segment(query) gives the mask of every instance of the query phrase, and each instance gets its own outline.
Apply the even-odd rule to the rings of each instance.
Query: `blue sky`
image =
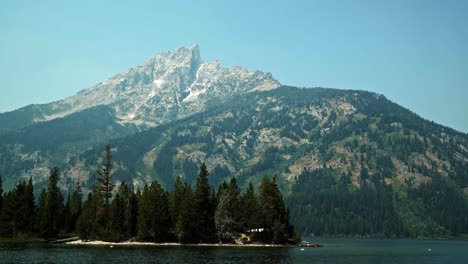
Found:
[[[31,103],[44,103],[64,98],[106,79],[117,73],[139,64],[160,52],[195,43],[200,45],[201,53],[205,61],[218,59],[223,66],[242,65],[251,70],[259,69],[270,72],[283,84],[305,87],[324,87],[367,90],[377,92],[430,120],[467,132],[468,131],[468,1],[456,0],[433,1],[429,0],[309,1],[111,1],[0,1],[0,112],[9,111]]]

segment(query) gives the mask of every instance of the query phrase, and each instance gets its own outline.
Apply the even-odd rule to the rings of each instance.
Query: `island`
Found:
[[[81,185],[77,182],[73,192],[69,191],[66,201],[58,185],[60,172],[57,166],[51,169],[47,188],[42,189],[36,206],[32,181],[26,182],[20,181],[13,190],[3,195],[0,221],[0,236],[20,240],[25,237],[41,238],[50,243],[66,243],[74,245],[143,245],[176,246],[186,245],[211,246],[286,247],[291,246],[320,246],[315,244],[303,242],[289,221],[289,214],[276,181],[276,176],[265,176],[260,182],[247,184],[242,193],[235,177],[223,182],[215,189],[209,182],[209,173],[205,163],[201,164],[194,187],[177,176],[171,190],[165,190],[158,181],[154,181],[137,190],[123,182],[113,183],[113,167],[111,146],[107,145],[103,153],[97,172],[96,184],[84,200]]]

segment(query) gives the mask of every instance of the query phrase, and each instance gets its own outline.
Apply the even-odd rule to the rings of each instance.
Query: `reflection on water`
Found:
[[[110,248],[106,246],[98,247],[71,246],[65,245],[0,245],[0,263],[101,263],[105,262],[112,263],[179,263],[183,264],[198,263],[218,263],[222,264],[259,263],[271,264],[304,263],[437,263],[468,263],[468,241],[400,240],[360,239],[344,239],[308,238],[307,240],[324,244],[325,248],[305,248],[302,252],[301,248],[228,248],[206,247],[118,247]]]

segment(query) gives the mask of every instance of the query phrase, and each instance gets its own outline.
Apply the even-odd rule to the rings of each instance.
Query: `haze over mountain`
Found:
[[[363,91],[316,88],[303,89],[283,86],[269,74],[260,71],[250,72],[241,67],[221,68],[218,62],[203,62],[197,44],[157,55],[140,66],[130,69],[64,100],[42,105],[32,105],[0,115],[0,172],[8,189],[19,180],[32,177],[38,191],[45,183],[50,167],[58,165],[62,172],[61,188],[65,191],[77,181],[82,181],[84,190],[92,190],[97,163],[106,144],[112,144],[115,161],[115,180],[128,182],[138,189],[154,180],[169,188],[178,174],[193,184],[199,164],[205,161],[211,173],[209,178],[215,186],[234,175],[242,185],[257,181],[264,175],[277,174],[286,196],[290,197],[292,218],[302,232],[328,234],[377,234],[411,236],[454,235],[468,232],[468,135],[423,119],[416,114],[388,100],[382,95]],[[351,222],[344,225],[329,218],[326,226],[316,218],[333,216],[337,211]],[[323,199],[337,202],[327,207],[317,202]]]

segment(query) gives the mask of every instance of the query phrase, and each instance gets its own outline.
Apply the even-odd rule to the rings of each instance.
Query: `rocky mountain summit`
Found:
[[[162,53],[157,55],[141,65],[118,74],[106,81],[81,91],[75,95],[60,101],[41,105],[31,105],[18,110],[0,115],[3,130],[21,128],[36,123],[63,117],[90,108],[103,105],[111,107],[114,111],[119,123],[124,124],[133,124],[141,128],[153,127],[177,119],[184,118],[191,114],[202,111],[211,103],[225,100],[237,95],[249,92],[274,89],[280,86],[279,82],[273,78],[271,74],[259,71],[251,72],[242,67],[236,66],[223,69],[217,61],[205,62],[201,58],[198,45],[194,44],[187,47],[182,47],[176,50]]]

